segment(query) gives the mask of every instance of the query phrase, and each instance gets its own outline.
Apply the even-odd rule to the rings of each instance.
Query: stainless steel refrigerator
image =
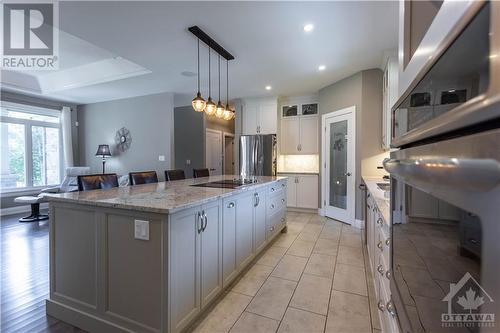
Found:
[[[255,176],[275,176],[277,167],[277,149],[276,134],[270,134],[268,135],[244,135],[240,137],[240,152],[239,156],[240,166],[240,176],[245,179]]]

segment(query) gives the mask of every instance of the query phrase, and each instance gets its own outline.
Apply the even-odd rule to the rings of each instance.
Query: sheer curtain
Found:
[[[61,117],[62,133],[63,147],[64,163],[64,167],[74,167],[73,155],[71,125],[71,108],[66,106],[62,107]]]

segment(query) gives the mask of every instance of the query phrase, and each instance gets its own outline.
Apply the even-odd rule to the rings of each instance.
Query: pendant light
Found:
[[[198,91],[196,96],[192,101],[192,105],[193,109],[197,112],[202,112],[205,110],[206,102],[202,97],[200,91],[200,68],[199,47],[199,38],[197,41],[197,71],[198,87]]]
[[[229,86],[228,79],[228,60],[226,60],[226,106],[223,117],[224,120],[228,121],[234,118],[234,111],[231,110],[229,105],[229,101],[228,86]]]
[[[223,104],[221,103],[220,96],[220,55],[218,57],[218,90],[219,96],[217,105],[216,112],[215,114],[217,118],[223,118],[224,116],[225,109]]]
[[[207,102],[206,101],[205,113],[210,116],[214,115],[216,111],[216,104],[212,101],[211,96],[211,59],[210,61],[211,49],[209,45],[209,96]]]

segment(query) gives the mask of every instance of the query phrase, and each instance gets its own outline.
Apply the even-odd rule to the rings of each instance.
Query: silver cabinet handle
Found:
[[[380,311],[384,312],[385,310],[385,304],[381,301],[378,302],[378,307]]]
[[[386,238],[385,244],[388,246],[390,246],[390,242],[391,244],[389,237],[387,240]]]
[[[421,158],[417,159],[386,159],[383,163],[385,169],[390,173],[405,180],[419,180],[417,181],[433,184],[438,184],[455,189],[460,188],[473,191],[488,191],[496,187],[500,184],[500,163],[493,159],[474,159],[452,158]]]
[[[282,183],[281,186],[284,187],[285,187],[285,183]]]
[[[274,192],[275,190],[275,188],[273,187],[271,187],[271,192]]]
[[[285,222],[285,218],[283,218],[285,217],[281,218],[281,222]]]
[[[254,205],[254,207],[257,207],[259,205],[260,199],[258,193],[254,193],[255,200]]]
[[[381,241],[379,241],[377,245],[377,246],[382,252],[383,248],[383,245]]]
[[[377,219],[377,224],[381,226],[382,226],[383,222],[384,221],[380,218]]]
[[[202,229],[203,225],[202,216],[201,212],[198,212],[197,215],[197,232],[200,233],[201,233],[203,228]],[[201,226],[200,224],[201,222]]]
[[[392,275],[389,269],[386,273],[386,278],[390,280],[392,277]]]
[[[390,300],[386,305],[386,308],[389,314],[393,317],[397,316],[396,315],[395,309],[393,304]]]
[[[281,202],[284,203],[285,203],[285,199],[281,199]]]
[[[227,206],[227,208],[234,208],[235,205],[234,202],[230,202]]]
[[[202,216],[204,223],[204,225],[202,221],[202,230],[200,231],[204,232],[207,226],[208,220],[208,218],[204,210],[202,212]]]
[[[275,208],[275,205],[273,204],[271,204],[270,208],[273,209]]]
[[[382,265],[378,265],[377,270],[383,277],[384,274],[385,273]]]
[[[274,231],[275,227],[273,225],[271,228],[270,226],[270,231]]]

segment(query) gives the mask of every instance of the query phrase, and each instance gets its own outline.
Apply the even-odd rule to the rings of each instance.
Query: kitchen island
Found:
[[[286,226],[285,214],[287,177],[257,177],[254,182],[238,186],[230,186],[234,176],[215,176],[210,177],[132,186],[109,189],[59,194],[50,198],[50,297],[47,301],[47,314],[91,332],[178,332],[186,329],[200,316],[252,261]],[[223,184],[218,187],[205,187],[212,182]]]

